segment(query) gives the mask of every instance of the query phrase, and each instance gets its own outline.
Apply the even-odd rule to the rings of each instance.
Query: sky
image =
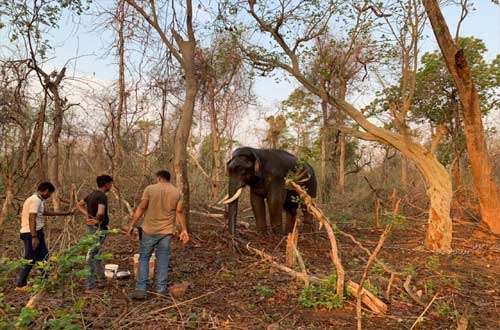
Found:
[[[81,19],[82,26],[76,26],[70,17],[61,23],[62,28],[52,34],[54,42],[56,58],[51,61],[57,67],[62,62],[79,56],[83,57],[70,62],[74,67],[78,67],[78,73],[88,76],[95,76],[100,79],[116,79],[116,70],[113,66],[114,59],[104,56],[103,53],[108,46],[112,37],[110,33],[106,33],[96,28],[96,23],[86,18]],[[491,5],[490,0],[475,0],[476,11],[471,11],[461,27],[461,36],[474,36],[484,40],[489,50],[488,55],[489,59],[500,53],[500,6]],[[272,79],[259,79],[256,89],[258,95],[262,95],[266,101],[279,101],[286,98],[296,84],[288,81],[281,81],[277,83]],[[453,36],[460,13],[459,8],[452,6],[442,9]],[[423,45],[423,49],[433,49],[437,47],[432,31],[427,31],[429,37]],[[268,85],[275,85],[276,89],[270,89]]]
[[[80,24],[74,24],[74,18],[67,18],[61,22],[61,29],[52,32],[51,39],[54,46],[54,55],[46,65],[50,69],[60,69],[63,64],[68,63],[67,76],[73,75],[91,80],[104,81],[117,79],[117,69],[115,57],[105,55],[109,42],[113,37],[110,33],[96,28],[96,23],[86,17],[81,18]],[[477,0],[475,6],[477,10],[471,11],[461,27],[461,36],[472,36],[484,40],[489,51],[486,56],[489,61],[500,52],[500,6],[495,6],[488,0]],[[280,102],[285,99],[298,85],[293,78],[277,80],[273,78],[258,77],[253,86],[258,99],[259,112],[267,115],[276,113]],[[450,7],[442,9],[453,36],[460,14],[459,7]],[[431,30],[427,30],[429,36],[422,45],[423,50],[433,50],[438,48]],[[241,131],[243,139],[255,139],[255,133],[251,129]],[[0,33],[0,53],[5,44],[2,40],[5,36]],[[105,4],[102,0],[94,1],[94,5]],[[263,116],[260,117],[260,125],[262,126]]]

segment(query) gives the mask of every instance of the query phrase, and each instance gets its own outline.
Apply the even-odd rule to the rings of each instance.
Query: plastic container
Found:
[[[118,279],[126,279],[130,278],[131,272],[128,270],[122,270],[117,272],[116,277]]]
[[[156,258],[154,254],[153,254],[150,259],[149,266],[149,279],[153,279],[154,278],[155,268],[155,260]],[[139,261],[139,254],[134,254],[133,259],[133,268],[134,276],[137,280],[138,273]]]
[[[104,273],[106,278],[116,278],[116,275],[118,271],[119,265],[115,264],[106,264],[104,268]]]

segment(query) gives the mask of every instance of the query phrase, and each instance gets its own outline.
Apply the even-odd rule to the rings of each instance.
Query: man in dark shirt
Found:
[[[106,193],[110,191],[112,187],[113,181],[112,177],[108,175],[101,175],[96,178],[98,189],[91,193],[82,200],[78,202],[77,207],[80,212],[86,216],[87,230],[87,234],[96,234],[98,238],[98,245],[88,250],[87,259],[90,272],[87,281],[87,289],[92,290],[96,288],[96,274],[99,279],[104,279],[104,273],[101,261],[99,257],[101,253],[101,247],[104,243],[106,236],[103,232],[108,229],[109,222],[108,209],[108,201]]]

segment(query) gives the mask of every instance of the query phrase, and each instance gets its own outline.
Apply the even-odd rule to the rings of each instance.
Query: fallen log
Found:
[[[385,315],[387,311],[387,305],[378,298],[373,294],[364,288],[362,288],[360,294],[362,303],[364,304],[371,310],[376,314]],[[359,288],[359,284],[356,283],[348,279],[347,284],[347,289],[353,296],[357,298],[359,297],[358,292]]]

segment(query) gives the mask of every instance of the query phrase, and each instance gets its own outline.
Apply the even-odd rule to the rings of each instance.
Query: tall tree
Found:
[[[500,213],[500,193],[493,176],[492,163],[487,148],[482,120],[480,100],[470,66],[465,57],[463,49],[459,49],[450,32],[437,0],[422,0],[447,67],[457,88],[458,94],[462,107],[462,115],[468,153],[470,159],[475,188],[479,196],[482,221],[495,233],[500,233],[500,221],[498,217]]]
[[[466,151],[465,139],[461,115],[462,111],[457,89],[447,69],[440,51],[436,51],[424,54],[421,60],[422,66],[417,74],[417,83],[414,107],[412,111],[412,118],[418,122],[428,122],[433,128],[444,124],[447,129],[447,143],[443,143],[438,152],[439,157],[442,163],[451,167],[454,191],[460,191],[462,187],[462,177],[461,170],[463,159],[463,155]],[[497,89],[500,85],[500,72],[495,66],[495,61],[489,63],[484,56],[487,50],[486,46],[482,40],[471,37],[458,39],[459,48],[463,49],[465,57],[470,65],[480,100],[482,116],[486,115],[492,111],[500,109],[500,96],[497,96]]]
[[[115,115],[113,117],[113,131],[114,141],[115,157],[114,162],[121,165],[123,149],[121,137],[122,119],[123,113],[126,112],[126,102],[127,98],[125,76],[125,48],[126,4],[124,0],[119,0],[117,11],[118,29],[117,51],[118,57],[118,104]]]
[[[180,121],[175,133],[174,156],[174,171],[176,179],[176,183],[183,193],[184,197],[184,201],[187,211],[189,208],[189,184],[187,174],[187,162],[188,156],[187,152],[188,140],[192,124],[195,102],[199,87],[199,83],[197,75],[197,69],[195,61],[196,45],[195,33],[193,23],[193,9],[191,0],[186,0],[184,9],[185,21],[182,25],[178,19],[177,5],[176,1],[171,3],[172,12],[170,12],[170,17],[161,17],[161,11],[157,10],[156,2],[151,0],[146,3],[140,3],[133,0],[125,0],[159,35],[163,43],[182,68],[185,81],[185,94]],[[161,19],[171,20],[167,23],[161,21]],[[181,35],[182,31],[186,31],[185,36]],[[164,10],[170,5],[167,3]]]
[[[33,132],[34,123],[32,119],[31,120],[33,109],[30,104],[28,90],[29,87],[28,80],[31,71],[26,64],[26,61],[2,61],[0,63],[0,137],[0,178],[5,191],[5,196],[0,213],[0,226],[7,218],[16,194],[19,190],[21,185],[28,177],[34,164],[31,159],[34,151],[34,145],[30,143],[30,137]]]
[[[228,129],[228,120],[227,116],[234,116],[236,103],[238,99],[244,99],[248,98],[248,91],[251,85],[251,80],[245,75],[245,71],[242,54],[240,52],[236,41],[227,33],[221,33],[215,36],[210,48],[202,49],[199,54],[201,67],[200,74],[200,96],[203,109],[207,112],[210,129],[210,139],[212,146],[212,156],[213,164],[211,176],[211,194],[212,198],[219,198],[223,187],[222,178],[225,170],[222,151],[223,133]]]
[[[357,38],[346,38],[332,35],[329,29],[314,39],[317,50],[316,56],[310,68],[309,76],[338,99],[345,100],[350,90],[355,89],[356,82],[362,81],[361,74],[365,75],[365,67],[375,60],[370,44],[370,39],[365,28],[360,24],[353,29],[352,33]],[[345,112],[322,99],[323,124],[321,137],[322,149],[322,160],[321,177],[323,182],[328,183],[324,187],[335,186],[340,193],[344,193],[345,185],[346,161],[346,134],[338,128],[347,125]],[[331,189],[323,189],[322,194],[324,198],[328,199]]]
[[[269,126],[266,133],[266,137],[264,141],[268,144],[268,147],[272,149],[288,149],[288,145],[286,142],[284,137],[286,132],[287,127],[286,123],[286,119],[284,115],[279,115],[275,116],[269,116],[265,118],[265,119]]]
[[[421,4],[420,0],[407,0],[402,2],[397,1],[394,5],[391,14],[384,17],[396,42],[397,53],[401,54],[399,59],[400,65],[400,74],[399,91],[398,96],[394,101],[389,103],[389,109],[394,119],[394,123],[399,132],[405,139],[409,139],[410,132],[410,128],[407,121],[409,112],[413,104],[416,86],[416,73],[418,68],[419,50],[419,42],[423,34],[422,32],[425,25],[425,12]],[[406,188],[408,181],[408,173],[407,158],[403,154],[401,168],[401,181],[403,188]]]
[[[49,73],[43,69],[41,63],[46,57],[51,47],[46,37],[48,31],[57,27],[63,11],[68,9],[77,14],[81,14],[86,7],[84,3],[88,1],[76,0],[63,1],[51,0],[30,1],[26,0],[17,1],[8,0],[0,2],[0,28],[5,27],[4,20],[9,22],[8,34],[11,42],[16,42],[19,38],[23,41],[26,55],[29,59],[28,64],[35,72],[44,91],[41,104],[39,108],[32,143],[35,147],[35,152],[37,159],[37,178],[39,182],[45,179],[45,155],[43,141],[48,106],[53,104],[53,128],[50,141],[49,158],[49,178],[56,187],[56,192],[53,200],[56,208],[59,207],[59,142],[62,128],[63,112],[68,109],[65,106],[66,100],[60,94],[60,84],[65,74],[65,68]]]
[[[288,130],[293,136],[293,145],[289,146],[291,151],[302,158],[309,159],[313,157],[314,151],[313,141],[315,140],[316,134],[320,125],[316,99],[309,93],[300,88],[297,88],[289,95],[287,99],[282,102],[283,110],[288,123]]]
[[[53,71],[52,73],[48,74],[33,61],[32,64],[33,68],[41,78],[41,82],[45,92],[43,106],[47,105],[46,101],[50,96],[52,107],[52,131],[50,137],[50,144],[48,152],[48,166],[49,178],[51,182],[56,188],[56,190],[53,195],[53,202],[55,210],[59,210],[60,204],[60,195],[61,191],[60,176],[60,139],[63,126],[64,112],[68,110],[71,106],[64,97],[61,96],[61,82],[65,76],[66,68],[64,67],[59,71]],[[45,113],[45,109],[39,111]],[[37,137],[41,140],[41,137]]]

